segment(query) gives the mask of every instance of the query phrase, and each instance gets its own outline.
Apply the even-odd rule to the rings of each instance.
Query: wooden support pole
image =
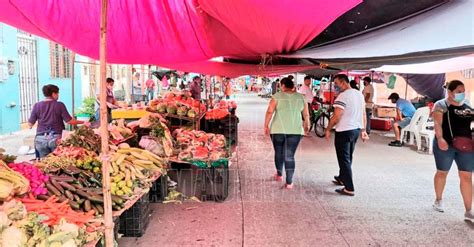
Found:
[[[71,68],[71,78],[72,96],[72,114],[75,118],[75,60],[76,54],[75,52],[71,52],[71,60],[70,64]]]
[[[105,243],[105,247],[113,247],[114,243],[112,209],[110,183],[110,172],[109,145],[108,140],[109,140],[107,111],[106,94],[107,87],[106,80],[107,67],[106,66],[106,49],[107,41],[106,37],[107,25],[107,4],[108,0],[101,0],[101,11],[100,34],[100,125],[102,168],[102,179],[104,206]]]

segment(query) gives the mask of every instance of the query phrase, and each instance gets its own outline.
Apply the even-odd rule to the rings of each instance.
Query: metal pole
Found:
[[[112,209],[110,185],[110,177],[109,142],[108,144],[109,135],[107,127],[108,126],[106,94],[106,74],[107,70],[106,65],[106,49],[107,41],[106,37],[107,25],[107,8],[108,0],[102,0],[101,11],[100,34],[100,123],[102,170],[102,186],[104,202],[104,214],[105,236],[105,243],[106,247],[113,247],[114,243]]]

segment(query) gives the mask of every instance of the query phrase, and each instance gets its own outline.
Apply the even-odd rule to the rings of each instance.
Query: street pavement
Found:
[[[372,134],[369,143],[358,142],[354,156],[353,170],[356,193],[354,197],[341,196],[334,192],[337,187],[331,183],[332,177],[338,173],[338,167],[333,143],[317,137],[313,133],[301,142],[296,155],[296,172],[294,180],[295,187],[292,192],[280,188],[284,185],[270,180],[274,172],[272,146],[268,137],[263,134],[263,121],[268,100],[252,94],[239,94],[237,114],[240,119],[238,152],[231,168],[230,197],[223,203],[208,202],[196,203],[186,202],[180,205],[168,204],[151,204],[154,211],[147,232],[141,238],[121,238],[119,246],[311,246],[474,246],[474,224],[463,221],[463,205],[459,190],[459,180],[455,166],[449,175],[445,193],[445,213],[434,212],[431,205],[434,199],[433,178],[435,167],[432,155],[418,153],[411,147],[390,147],[386,144],[391,140],[384,136],[384,132]]]
[[[270,180],[274,173],[272,145],[268,137],[263,134],[263,122],[268,99],[262,99],[253,94],[239,94],[237,114],[240,118],[239,131],[239,144],[231,168],[229,197],[224,203],[208,202],[185,202],[181,204],[169,204],[153,203],[150,225],[141,238],[121,238],[118,245],[128,247],[169,246],[474,246],[474,224],[463,221],[463,205],[459,190],[459,180],[456,167],[452,168],[445,191],[445,213],[434,212],[431,206],[434,199],[433,180],[435,169],[433,155],[417,153],[412,147],[397,148],[386,145],[391,140],[380,133],[372,134],[369,143],[358,142],[354,156],[353,170],[356,193],[354,197],[340,196],[333,191],[338,187],[331,183],[332,177],[338,173],[338,167],[333,143],[312,135],[303,139],[297,151],[296,160],[295,189],[291,191],[280,189],[284,184]],[[13,144],[0,138],[0,144],[8,144],[11,149]]]

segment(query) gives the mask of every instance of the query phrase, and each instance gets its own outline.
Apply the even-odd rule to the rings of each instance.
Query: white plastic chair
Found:
[[[422,144],[418,147],[418,151],[421,151],[422,147],[422,145],[425,141],[427,148],[428,146],[428,153],[431,154],[433,153],[433,143],[435,135],[435,133],[433,129],[427,129],[427,127],[434,127],[434,122],[426,122],[425,124],[420,132],[421,141],[420,144]]]
[[[405,138],[409,137],[409,141],[408,144],[413,145],[414,145],[416,140],[416,143],[420,150],[421,148],[421,141],[420,132],[428,120],[430,113],[430,108],[428,107],[422,107],[417,109],[412,119],[411,120],[409,125],[401,130],[401,141],[404,142]]]

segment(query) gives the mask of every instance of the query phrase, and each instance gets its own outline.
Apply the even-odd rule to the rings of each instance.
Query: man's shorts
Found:
[[[411,118],[407,117],[401,120],[396,122],[401,129],[405,128],[406,127],[410,124],[411,120]]]

